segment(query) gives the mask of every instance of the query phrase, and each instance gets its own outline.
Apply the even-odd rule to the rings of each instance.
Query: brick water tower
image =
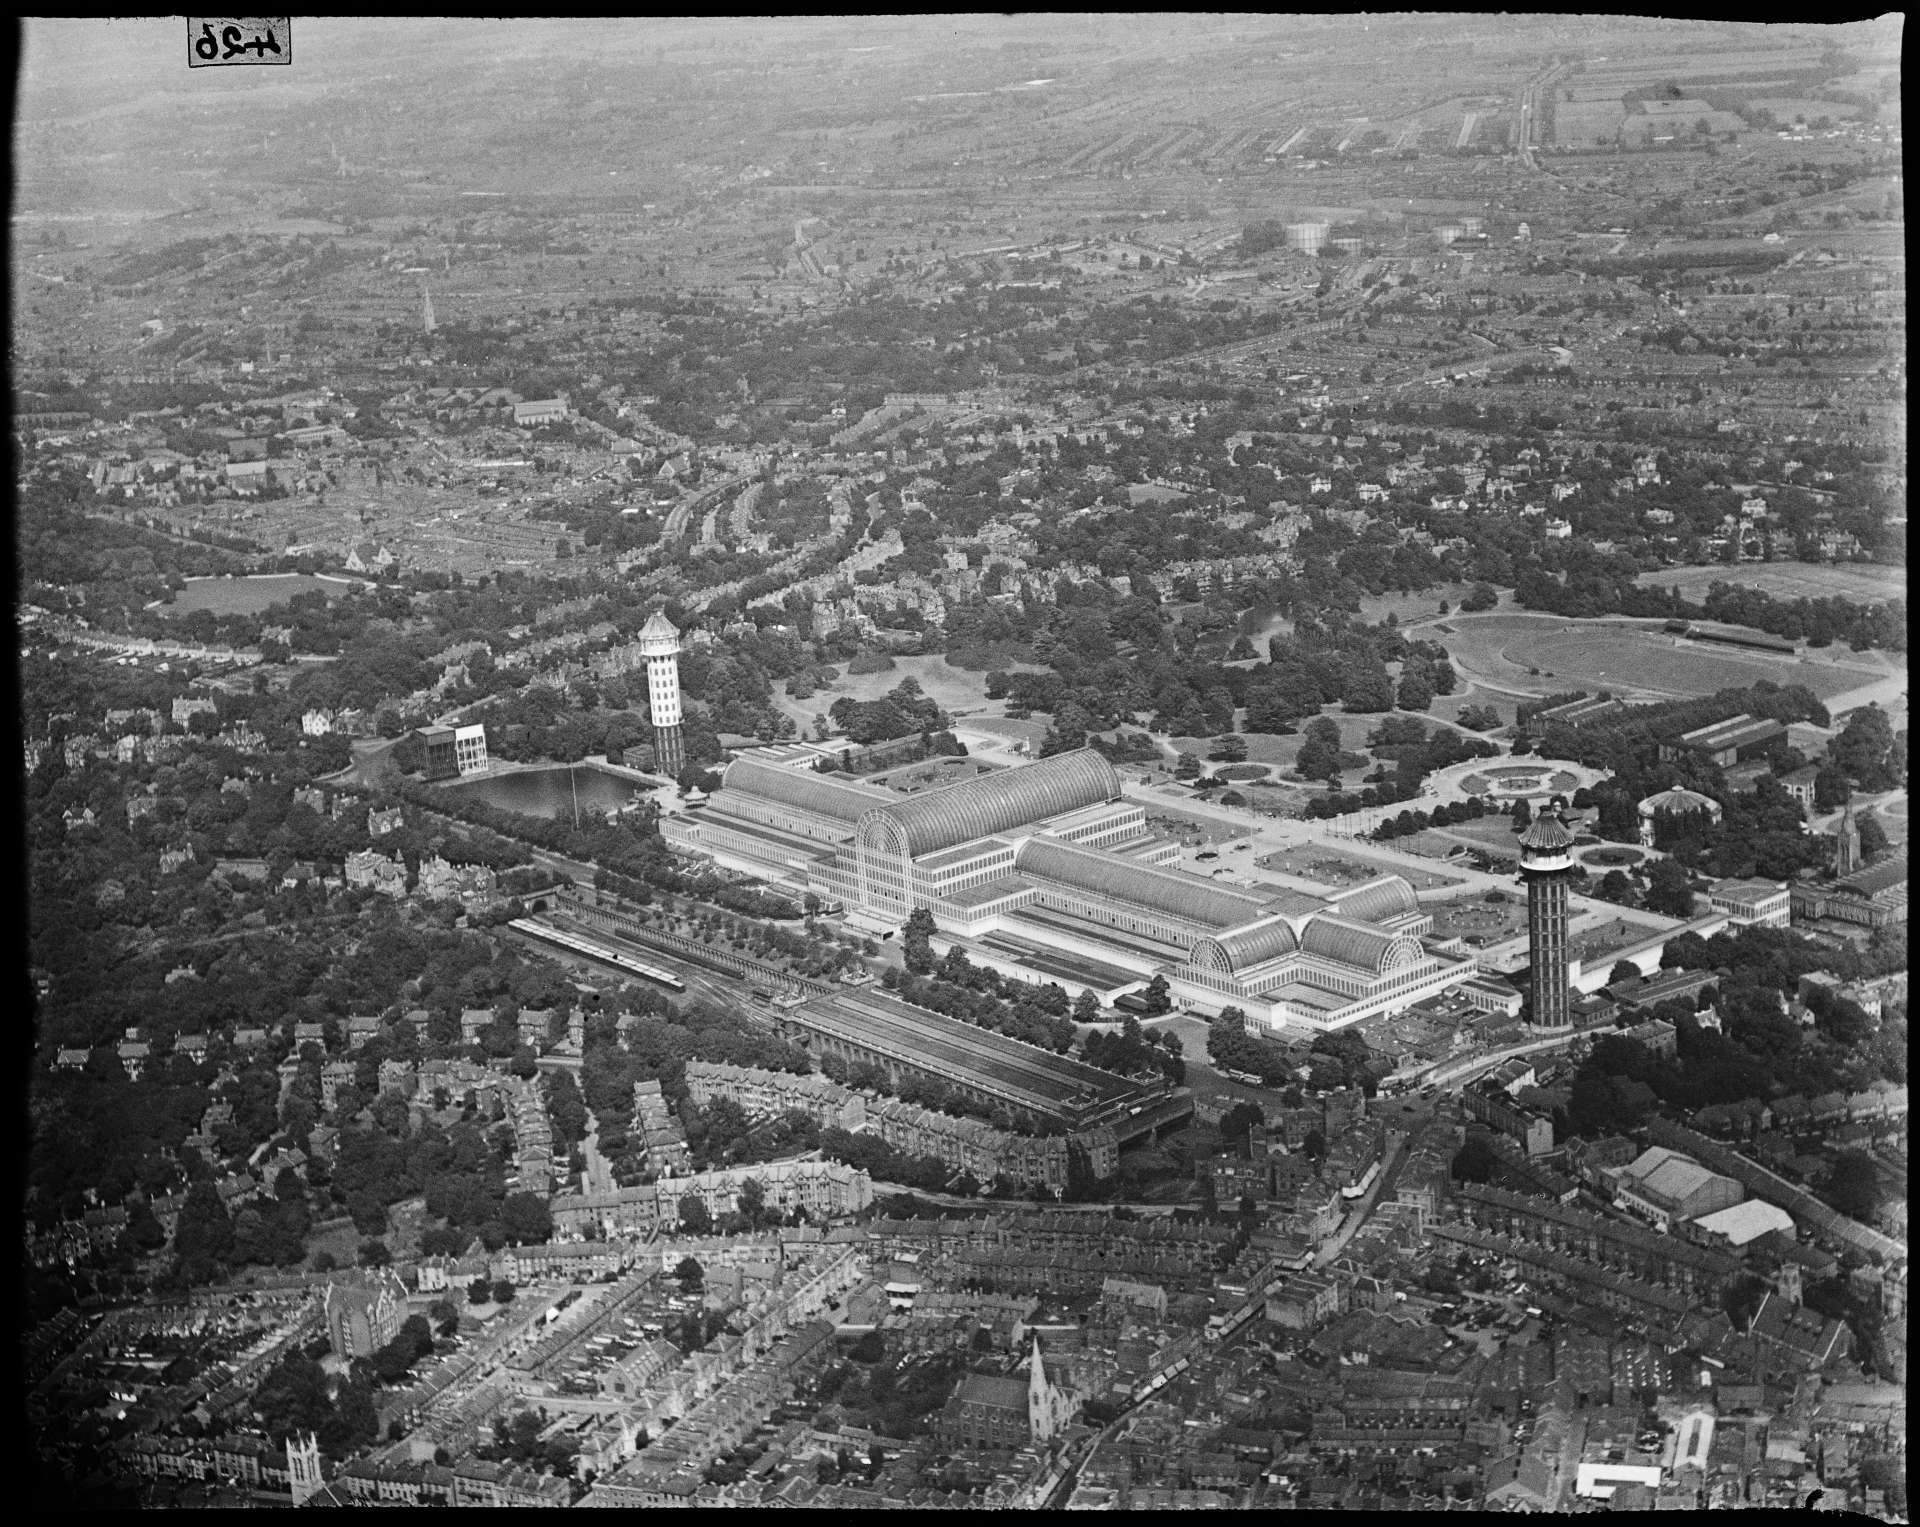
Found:
[[[681,650],[678,631],[662,612],[655,612],[640,630],[640,644],[647,671],[649,708],[654,734],[656,769],[671,778],[677,778],[685,764],[682,705],[676,660]]]
[[[1520,839],[1520,874],[1527,886],[1532,1025],[1545,1029],[1567,1028],[1571,1023],[1571,994],[1569,974],[1569,885],[1574,869],[1573,836],[1564,819],[1564,805],[1559,799],[1540,811]]]

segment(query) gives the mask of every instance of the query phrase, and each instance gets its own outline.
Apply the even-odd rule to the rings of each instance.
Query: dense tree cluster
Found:
[[[919,975],[910,970],[897,973],[889,967],[882,979],[907,1002],[1061,1053],[1069,1051],[1075,1038],[1066,993],[1056,984],[1037,985],[1008,979],[985,967],[973,966],[956,947],[937,965],[935,975]]]
[[[1430,827],[1446,827],[1458,823],[1482,819],[1494,811],[1483,797],[1471,797],[1460,802],[1442,803],[1430,811],[1403,810],[1394,817],[1382,820],[1371,835],[1376,841],[1389,841],[1395,838],[1413,835]]]
[[[415,806],[490,828],[501,834],[587,862],[615,877],[623,895],[640,902],[657,890],[723,907],[746,917],[798,920],[802,910],[784,897],[749,886],[737,885],[711,870],[681,870],[657,833],[657,815],[651,807],[615,822],[585,812],[577,828],[568,817],[542,820],[505,811],[470,797],[460,797],[409,784],[398,793]]]
[[[1816,1009],[1816,1027],[1805,1030],[1786,1010],[1801,975],[1832,967],[1835,953],[1792,933],[1754,925],[1704,940],[1688,934],[1670,944],[1662,964],[1718,971],[1718,990],[1711,1000],[1721,1028],[1701,1024],[1690,1004],[1663,1003],[1653,1014],[1676,1024],[1679,1053],[1669,1060],[1626,1038],[1601,1036],[1575,1075],[1563,1123],[1573,1133],[1591,1136],[1626,1131],[1662,1104],[1685,1114],[1714,1103],[1862,1088],[1877,1079],[1905,1081],[1905,1021],[1893,1019],[1876,1027],[1851,1001],[1826,999]]]
[[[1804,869],[1822,866],[1831,858],[1827,839],[1807,834],[1800,804],[1772,777],[1763,777],[1752,792],[1730,792],[1722,798],[1723,816],[1716,825],[1706,813],[1655,814],[1653,843],[1689,870],[1719,878],[1790,879]]]
[[[1830,765],[1854,786],[1869,793],[1895,788],[1905,783],[1907,771],[1907,743],[1905,731],[1896,734],[1886,713],[1874,703],[1853,711],[1831,745],[1828,756]]]
[[[492,1422],[490,1438],[479,1445],[475,1455],[486,1461],[512,1463],[541,1472],[550,1471],[563,1478],[571,1478],[578,1449],[574,1431],[563,1430],[550,1439],[540,1440],[550,1423],[545,1411],[517,1410],[511,1417],[496,1416]],[[575,1486],[576,1495],[584,1488]]]
[[[1289,1085],[1298,1075],[1298,1064],[1282,1046],[1249,1033],[1244,1010],[1229,1006],[1209,1022],[1207,1046],[1209,1059],[1220,1069],[1239,1071],[1255,1076],[1266,1085]]]
[[[315,1433],[322,1452],[336,1460],[377,1439],[378,1423],[374,1400],[374,1376],[364,1360],[353,1365],[345,1379],[335,1388],[312,1349],[291,1351],[267,1376],[252,1396],[251,1405],[273,1446],[283,1446],[289,1437]]]
[[[1121,1075],[1162,1075],[1173,1085],[1181,1085],[1185,1079],[1185,1063],[1177,1035],[1166,1029],[1151,1033],[1144,1031],[1136,1019],[1129,1015],[1118,1032],[1091,1031],[1082,1044],[1082,1057],[1087,1063]]]
[[[843,697],[833,702],[827,713],[833,723],[855,742],[864,746],[917,733],[926,737],[947,727],[948,721],[938,705],[923,693],[917,680],[909,676],[876,701],[864,702]]]
[[[819,1148],[832,1158],[867,1171],[874,1179],[931,1192],[948,1191],[972,1191],[978,1184],[962,1189],[956,1188],[954,1171],[935,1157],[913,1155],[888,1145],[877,1136],[869,1133],[853,1133],[829,1126],[819,1132]]]

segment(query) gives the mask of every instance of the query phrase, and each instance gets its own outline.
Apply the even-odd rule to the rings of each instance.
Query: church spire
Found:
[[[1835,876],[1843,879],[1853,874],[1860,866],[1861,853],[1859,833],[1849,798],[1843,809],[1843,816],[1837,834],[1834,869]]]
[[[1049,1442],[1062,1431],[1070,1418],[1072,1406],[1067,1392],[1048,1380],[1037,1332],[1030,1336],[1030,1364],[1028,1406],[1029,1435],[1035,1442]]]

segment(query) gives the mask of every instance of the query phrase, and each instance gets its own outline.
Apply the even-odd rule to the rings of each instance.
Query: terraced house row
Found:
[[[1082,1152],[1094,1177],[1109,1176],[1118,1164],[1118,1142],[1113,1128],[1102,1126],[1069,1134],[1026,1136],[999,1129],[981,1120],[953,1116],[895,1099],[887,1099],[842,1087],[826,1079],[691,1060],[686,1072],[690,1096],[703,1105],[716,1096],[730,1098],[755,1118],[797,1110],[825,1125],[874,1135],[896,1150],[932,1158],[987,1185],[999,1177],[1023,1187],[1065,1191],[1071,1152]]]

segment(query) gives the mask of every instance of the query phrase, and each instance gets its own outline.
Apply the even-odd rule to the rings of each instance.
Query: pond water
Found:
[[[647,793],[645,785],[588,765],[558,766],[521,770],[488,778],[455,782],[442,787],[448,794],[479,801],[496,808],[521,815],[545,819],[571,815],[576,801],[582,814],[592,809],[609,815]]]

